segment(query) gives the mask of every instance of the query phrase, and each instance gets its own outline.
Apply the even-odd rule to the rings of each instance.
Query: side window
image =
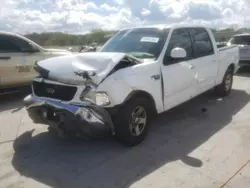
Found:
[[[192,39],[193,43],[194,53],[195,57],[197,58],[214,54],[214,49],[209,35],[206,29],[202,28],[190,28],[190,32]]]
[[[34,47],[26,41],[17,37],[11,36],[1,35],[0,38],[0,52],[10,53],[27,52],[31,52],[35,51]]]
[[[19,46],[14,42],[12,41],[10,37],[4,35],[0,35],[0,52],[3,53],[17,52],[21,52],[21,50]]]
[[[185,60],[188,60],[193,58],[193,52],[191,39],[189,34],[188,29],[182,28],[181,29],[177,29],[173,31],[165,54],[163,64],[166,65],[177,63],[183,60],[184,59],[173,59],[171,56],[171,52],[173,48],[179,47],[185,49],[187,53],[187,57],[184,60]]]
[[[34,51],[34,47],[28,42],[27,41],[17,37],[16,37],[12,39],[14,40],[14,42],[19,46],[22,52],[32,52]]]

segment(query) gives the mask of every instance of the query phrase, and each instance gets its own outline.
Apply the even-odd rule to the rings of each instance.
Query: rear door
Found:
[[[5,87],[9,87],[18,86],[29,84],[34,76],[36,75],[36,73],[33,69],[34,62],[42,58],[40,53],[39,50],[34,47],[26,41],[20,38],[15,36],[5,35],[0,35],[0,67],[1,87],[7,88]]]
[[[217,56],[214,47],[207,29],[200,27],[202,28],[190,28],[189,31],[192,41],[194,53],[194,57],[195,61],[193,63],[196,69],[197,73],[196,78],[198,83],[197,94],[201,93],[212,88],[214,86],[215,86],[218,70],[218,65]]]

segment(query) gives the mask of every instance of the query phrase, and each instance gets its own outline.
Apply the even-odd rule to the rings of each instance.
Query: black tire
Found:
[[[114,119],[114,124],[116,135],[117,138],[124,144],[131,147],[139,144],[144,140],[148,133],[150,123],[155,112],[154,107],[147,98],[143,97],[143,98],[136,97],[131,99],[124,104],[123,105],[119,110],[117,114]],[[140,119],[146,117],[146,122],[144,126],[144,128],[142,128],[142,124],[138,123],[140,124],[136,128],[132,126],[132,113],[136,114],[138,111],[138,113],[143,110],[141,110],[142,108],[145,112],[145,117],[142,112]],[[141,133],[137,135],[136,134],[140,131],[135,131],[140,129]],[[137,121],[138,117],[137,120],[134,117],[134,122]]]
[[[58,137],[62,139],[65,139],[66,140],[70,138],[68,134],[67,134],[61,129],[55,128],[49,125],[47,129],[49,134],[51,134],[53,136]]]
[[[49,126],[47,127],[48,133],[52,134],[57,135],[57,131],[56,128],[52,127],[53,126]]]
[[[47,126],[49,127],[47,129],[49,134],[54,137],[57,137],[64,138],[60,136],[57,129],[51,126]]]
[[[232,68],[228,68],[223,78],[223,80],[221,84],[215,87],[215,91],[217,96],[221,97],[225,97],[227,96],[231,93],[233,81],[233,70]]]

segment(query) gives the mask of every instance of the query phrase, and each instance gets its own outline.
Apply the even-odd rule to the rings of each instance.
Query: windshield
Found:
[[[247,35],[243,36],[235,36],[231,38],[229,42],[232,44],[243,45],[250,45],[250,35]]]
[[[148,58],[157,59],[160,54],[166,40],[169,30],[170,29],[150,28],[134,28],[132,29],[121,30],[105,44],[101,50],[100,48],[100,52],[119,52],[126,53],[130,55],[132,55],[138,58]]]

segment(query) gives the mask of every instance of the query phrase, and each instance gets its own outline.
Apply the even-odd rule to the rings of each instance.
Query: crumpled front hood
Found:
[[[44,70],[42,71],[38,71],[42,77],[47,77],[49,79],[57,81],[68,84],[73,84],[75,85],[82,84],[86,81],[83,77],[76,75],[76,72],[81,72],[86,71],[91,73],[95,73],[94,75],[90,76],[94,83],[98,85],[112,70],[115,66],[118,63],[127,55],[123,53],[99,52],[88,52],[86,53],[80,53],[71,55],[61,56],[50,58],[39,62],[36,64]],[[47,76],[43,76],[42,72],[46,72]]]

